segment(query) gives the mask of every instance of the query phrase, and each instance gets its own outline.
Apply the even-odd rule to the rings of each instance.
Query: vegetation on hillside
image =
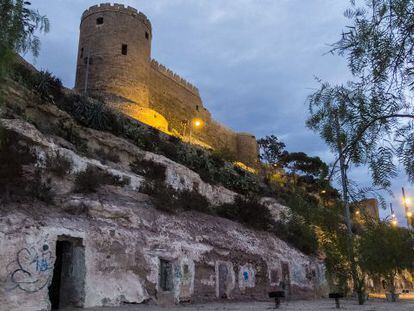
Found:
[[[342,200],[344,207],[347,232],[346,246],[344,249],[342,239],[333,238],[328,246],[332,250],[341,250],[341,256],[335,257],[344,259],[342,267],[348,267],[354,283],[354,291],[358,293],[359,303],[363,303],[365,280],[365,275],[374,252],[382,253],[381,244],[373,239],[372,232],[384,231],[384,238],[389,238],[399,230],[393,231],[387,227],[379,226],[374,231],[364,230],[355,235],[350,209],[351,204],[359,200],[365,191],[389,190],[392,178],[397,174],[397,160],[403,166],[410,181],[414,181],[414,161],[412,156],[414,149],[414,112],[411,102],[413,88],[414,66],[413,54],[414,42],[412,35],[414,23],[412,16],[414,5],[413,1],[399,0],[376,0],[359,2],[352,0],[350,8],[344,13],[351,23],[337,42],[333,44],[331,52],[345,57],[348,63],[348,68],[353,77],[352,81],[339,85],[332,85],[328,82],[319,81],[321,87],[309,96],[310,117],[307,124],[313,130],[319,133],[337,157],[330,174],[331,179],[337,173],[340,180]],[[358,184],[349,179],[350,166],[366,165],[371,172],[373,189],[359,189]],[[378,269],[384,264],[391,264],[393,259],[384,254],[385,263],[379,264]],[[358,248],[359,239],[365,243],[363,248]],[[413,237],[406,236],[410,244]],[[393,249],[384,249],[388,252]]]

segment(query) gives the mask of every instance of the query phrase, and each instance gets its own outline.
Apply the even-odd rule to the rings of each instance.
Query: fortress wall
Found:
[[[191,135],[201,140],[216,149],[222,149],[226,148],[237,154],[237,147],[236,134],[231,130],[221,125],[212,119],[209,111],[204,107],[197,88],[196,88],[181,78],[165,67],[153,61],[151,65],[150,80],[150,107],[164,116],[169,121],[170,130],[174,129],[182,135],[189,135],[189,128],[193,119],[198,118],[202,119],[204,126],[200,129],[191,129]],[[188,122],[188,126],[183,125],[182,121]]]
[[[205,122],[211,118],[210,113],[204,108],[197,89],[191,86],[183,80],[164,67],[155,62],[152,62],[149,78],[149,85],[150,93],[149,97],[150,107],[164,116],[169,122],[170,128],[176,130],[181,134],[183,134],[184,128],[182,121],[190,122],[193,118],[198,117],[204,120]]]
[[[234,154],[239,161],[251,166],[255,167],[257,163],[257,144],[253,135],[246,133],[239,134],[212,119],[210,112],[204,107],[197,88],[180,77],[164,66],[153,60],[151,63],[151,67],[149,83],[150,93],[150,108],[155,110],[168,120],[170,132],[174,130],[184,136],[189,135],[189,128],[193,119],[198,118],[202,119],[204,126],[200,129],[191,128],[191,136],[200,140],[218,150],[227,150]],[[188,123],[183,126],[183,121]]]

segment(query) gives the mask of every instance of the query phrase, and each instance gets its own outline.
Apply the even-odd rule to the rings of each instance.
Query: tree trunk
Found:
[[[339,161],[341,178],[341,182],[344,205],[344,212],[347,229],[348,245],[348,255],[350,263],[351,271],[351,275],[353,280],[354,290],[358,296],[358,302],[360,305],[364,304],[363,280],[359,280],[355,259],[353,240],[352,223],[350,211],[349,200],[347,169],[346,161],[345,156],[343,150],[343,144],[340,137],[340,126],[339,121],[337,116],[335,119],[336,127],[337,145],[337,149],[339,156]]]

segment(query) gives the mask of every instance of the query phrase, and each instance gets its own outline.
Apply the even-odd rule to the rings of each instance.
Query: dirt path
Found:
[[[151,311],[225,311],[267,311],[273,308],[274,304],[271,303],[255,302],[253,303],[218,303],[194,305],[183,305],[163,308],[158,306],[138,305],[130,305],[121,307],[97,308],[88,309],[88,310],[105,311],[142,311],[146,310]],[[356,301],[350,300],[341,302],[341,310],[370,311],[386,311],[390,310],[394,311],[414,311],[414,301],[402,301],[395,303],[391,303],[381,300],[370,300],[364,306],[359,306]],[[303,301],[295,301],[282,304],[279,310],[312,311],[335,310],[334,301],[326,299],[327,300]]]

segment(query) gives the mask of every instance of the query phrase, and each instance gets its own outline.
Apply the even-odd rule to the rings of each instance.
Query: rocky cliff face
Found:
[[[152,198],[140,191],[147,177],[132,172],[129,164],[138,158],[161,164],[166,167],[165,183],[178,190],[186,189],[196,191],[203,196],[214,206],[233,201],[237,194],[223,187],[205,183],[197,173],[160,155],[142,151],[132,143],[108,133],[81,127],[69,115],[50,104],[38,105],[32,101],[34,94],[11,81],[1,87],[1,96],[6,100],[0,108],[0,130],[14,139],[14,144],[33,154],[33,160],[22,166],[22,182],[10,196],[1,198],[0,214],[0,305],[2,310],[46,310],[51,307],[72,305],[86,307],[148,302],[169,303],[209,301],[219,299],[265,299],[269,290],[285,289],[289,296],[304,298],[324,295],[326,285],[323,264],[315,258],[306,256],[270,233],[251,230],[238,223],[193,211],[169,214],[154,208]],[[94,168],[118,180],[127,180],[127,183],[103,183],[95,192],[85,193],[75,190],[77,175],[89,168]],[[263,198],[274,217],[289,211],[271,198]],[[48,158],[72,164],[64,174],[55,174]],[[61,135],[63,129],[70,129],[71,134],[84,143],[83,147],[76,146],[67,134]],[[116,154],[116,158],[104,159],[96,154],[98,150]],[[27,187],[36,191],[26,191]]]

